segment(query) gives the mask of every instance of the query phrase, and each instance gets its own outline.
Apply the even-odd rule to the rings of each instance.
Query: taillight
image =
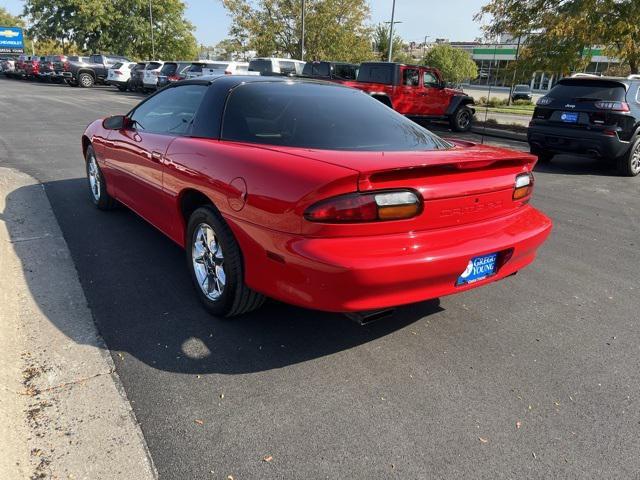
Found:
[[[351,223],[396,220],[412,218],[422,211],[422,200],[416,192],[408,190],[398,190],[396,191],[375,192],[363,194],[351,194],[343,195],[324,200],[313,205],[306,210],[304,215],[307,220],[315,222],[332,223]]]
[[[65,61],[63,65],[63,70],[65,71],[69,71],[70,67],[70,65],[68,61]]]
[[[536,104],[540,106],[549,105],[554,100],[550,97],[545,96],[540,98],[539,98]]]
[[[531,195],[533,190],[534,178],[532,173],[524,173],[516,176],[514,189],[513,196],[513,200],[521,200]]]
[[[122,75],[122,72],[118,70],[115,70],[114,73],[116,75]]]
[[[629,112],[630,110],[629,106],[626,102],[616,101],[598,101],[593,105],[599,109],[616,111]]]
[[[181,79],[180,76],[176,75],[171,75],[167,77],[168,82],[169,81],[179,81]]]
[[[225,70],[224,74],[227,75],[232,75],[232,71],[228,70]]]

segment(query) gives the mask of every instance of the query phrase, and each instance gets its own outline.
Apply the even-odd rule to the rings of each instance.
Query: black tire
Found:
[[[105,181],[99,166],[96,160],[95,153],[92,146],[88,146],[85,154],[85,158],[87,177],[87,183],[89,191],[89,197],[93,204],[100,210],[109,210],[114,208],[117,204],[114,198],[108,194]],[[92,168],[95,168],[97,173],[97,177],[94,177],[92,182]]]
[[[90,88],[94,86],[95,82],[94,78],[91,74],[87,73],[80,73],[78,76],[78,85],[83,88]]]
[[[239,246],[230,228],[215,209],[209,205],[195,210],[189,219],[186,234],[186,253],[187,265],[199,299],[210,313],[217,316],[230,317],[241,315],[258,308],[263,304],[265,297],[247,287],[244,281],[244,272],[242,256]],[[194,265],[194,246],[196,242],[197,234],[203,224],[213,230],[217,242],[220,246],[223,257],[221,266],[225,275],[223,292],[214,300],[205,295],[197,276]],[[208,276],[207,285],[212,277]]]
[[[465,106],[461,106],[453,114],[450,119],[450,126],[453,131],[458,132],[466,132],[470,130],[472,126],[473,120],[473,111],[469,107]]]
[[[538,157],[538,163],[542,164],[549,163],[553,158],[555,154],[552,152],[544,150],[530,148],[530,152]]]
[[[640,137],[637,137],[632,144],[630,149],[624,154],[617,158],[617,171],[621,176],[634,177],[640,175]]]
[[[126,85],[118,85],[117,87],[119,91],[124,92],[128,90],[128,86]]]

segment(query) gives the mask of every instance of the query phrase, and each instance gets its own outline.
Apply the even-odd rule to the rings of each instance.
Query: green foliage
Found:
[[[49,41],[61,46],[65,52],[76,49],[88,52],[101,52],[127,55],[133,58],[148,59],[152,57],[151,38],[149,23],[149,0],[119,0],[115,2],[108,0],[25,0],[24,14],[30,19],[31,27],[28,32],[38,41]],[[185,4],[180,0],[151,0],[152,4],[155,46],[155,58],[164,59],[193,59],[198,51],[193,33],[193,25],[184,19]]]
[[[426,65],[438,68],[446,81],[458,84],[467,79],[474,79],[478,76],[477,66],[468,52],[454,47],[448,44],[441,44],[435,46],[428,51],[424,58],[423,63]]]
[[[369,39],[370,31],[365,22],[370,14],[366,0],[306,0],[305,37],[305,59],[339,60],[358,62],[371,57],[371,49]],[[232,40],[244,51],[255,50],[259,56],[287,56],[300,59],[301,20],[301,2],[288,0],[260,0],[255,3],[248,0],[221,0],[233,20],[229,33]]]
[[[389,26],[383,23],[379,23],[375,28],[373,34],[373,48],[376,56],[376,60],[384,61],[388,61],[389,45],[389,36],[390,30]],[[400,36],[394,34],[392,57],[392,61],[403,63],[414,63],[412,58],[403,51],[403,42]]]
[[[604,45],[607,54],[619,58],[629,65],[630,71],[637,73],[640,63],[640,2],[636,0],[490,0],[476,16],[476,20],[490,18],[490,23],[484,26],[485,33],[490,36],[509,34],[514,37],[524,36],[524,43],[519,62],[526,71],[544,70],[558,72],[565,74],[584,69],[591,59],[590,47],[596,45]]]

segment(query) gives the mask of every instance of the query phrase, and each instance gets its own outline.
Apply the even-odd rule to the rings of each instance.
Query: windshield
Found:
[[[249,64],[248,70],[250,71],[262,73],[272,73],[272,61],[263,59],[259,59],[257,60],[252,60]]]
[[[575,99],[597,100],[624,101],[626,92],[624,85],[618,82],[594,80],[585,80],[574,79],[562,81],[555,85],[546,96],[556,99],[577,100]]]
[[[514,91],[519,92],[526,92],[530,90],[530,87],[527,85],[516,85],[514,89]]]
[[[286,82],[260,83],[246,84],[235,88],[228,98],[223,123],[222,138],[227,140],[283,146],[333,150],[368,151],[424,151],[451,148],[449,144],[432,133],[362,92],[342,87],[309,83]]]
[[[161,63],[155,62],[151,62],[146,66],[146,70],[155,70],[161,67],[162,65]]]

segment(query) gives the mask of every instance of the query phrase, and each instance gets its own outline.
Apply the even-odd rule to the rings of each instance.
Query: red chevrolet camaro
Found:
[[[212,314],[227,316],[238,315],[259,307],[266,296],[304,307],[335,312],[360,312],[378,310],[460,292],[512,275],[533,261],[537,250],[551,232],[552,221],[529,204],[533,187],[532,169],[537,159],[529,154],[459,141],[447,142],[358,90],[331,84],[271,77],[224,76],[211,80],[194,80],[171,85],[140,103],[129,114],[95,121],[83,132],[82,141],[91,199],[100,210],[123,203],[186,249],[187,262],[198,296]]]

